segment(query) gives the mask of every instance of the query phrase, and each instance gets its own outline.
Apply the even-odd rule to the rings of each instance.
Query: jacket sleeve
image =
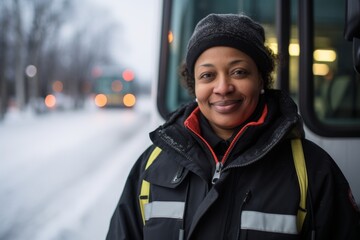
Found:
[[[323,150],[314,144],[308,144],[309,148],[305,152],[305,157],[307,164],[312,210],[307,214],[313,215],[310,225],[315,229],[316,240],[326,240],[330,239],[349,240],[360,240],[360,215],[359,210],[352,195],[350,187],[345,177],[333,159]]]
[[[116,207],[112,217],[110,221],[109,229],[105,240],[126,240],[124,239],[138,240],[143,239],[143,225],[138,196],[139,195],[142,179],[143,172],[145,168],[145,165],[149,156],[150,152],[153,147],[149,147],[139,158],[134,165],[131,170],[128,177],[119,201]]]

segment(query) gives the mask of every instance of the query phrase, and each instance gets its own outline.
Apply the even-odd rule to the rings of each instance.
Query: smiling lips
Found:
[[[220,100],[222,101],[218,101],[210,103],[210,105],[216,112],[224,114],[230,113],[238,109],[240,105],[241,105],[243,101],[241,100]]]

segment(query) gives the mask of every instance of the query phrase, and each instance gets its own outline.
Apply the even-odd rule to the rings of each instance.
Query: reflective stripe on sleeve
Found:
[[[259,231],[279,233],[290,234],[298,234],[296,220],[297,219],[296,215],[291,215],[277,214],[267,213],[252,211],[243,211],[241,217],[241,229],[246,229]]]
[[[183,219],[183,216],[185,204],[184,202],[164,201],[156,201],[145,204],[145,220],[148,220],[152,218],[168,218],[179,219]]]

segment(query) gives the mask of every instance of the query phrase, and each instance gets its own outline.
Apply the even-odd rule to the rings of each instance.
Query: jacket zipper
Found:
[[[220,179],[224,164],[225,163],[228,156],[233,148],[234,145],[238,138],[247,130],[248,126],[247,125],[243,127],[235,137],[231,143],[225,154],[220,162],[212,148],[209,144],[198,132],[194,130],[189,126],[187,126],[189,130],[195,134],[198,138],[202,140],[207,147],[211,153],[213,157],[216,164],[215,171],[212,178],[212,184],[214,184]]]
[[[203,141],[210,151],[213,157],[216,164],[215,171],[212,178],[212,184],[214,184],[220,179],[222,171],[223,171],[223,167],[230,153],[234,146],[237,139],[239,139],[242,134],[244,134],[248,127],[249,126],[244,126],[244,128],[240,130],[231,143],[225,154],[220,162],[212,148],[209,144],[199,133],[195,131],[190,127],[188,127],[197,137]]]
[[[212,148],[206,140],[202,137],[198,131],[194,130],[192,126],[186,122],[185,121],[185,126],[198,137],[203,141],[210,151],[214,159],[216,166],[215,171],[212,178],[212,184],[214,184],[220,179],[222,171],[223,171],[223,167],[229,155],[235,144],[240,137],[247,130],[249,126],[254,126],[263,124],[263,122],[267,114],[268,109],[266,104],[265,106],[261,116],[257,121],[258,122],[250,122],[243,127],[237,134],[231,143],[225,154],[221,160],[220,162]]]
[[[220,163],[219,160],[216,164],[216,168],[212,179],[212,184],[215,184],[220,177],[223,165],[221,161]]]
[[[212,180],[212,184],[214,184],[220,179],[222,171],[223,171],[223,167],[231,152],[240,136],[244,134],[248,128],[247,124],[245,127],[240,130],[231,143],[224,155],[221,161],[218,161],[217,157],[216,159],[215,157],[216,162],[216,166],[214,174]],[[211,146],[210,149],[212,149]],[[205,139],[204,141],[206,142]]]

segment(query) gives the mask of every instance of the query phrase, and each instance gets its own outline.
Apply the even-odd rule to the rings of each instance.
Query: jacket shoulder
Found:
[[[321,169],[322,172],[327,171],[341,173],[341,171],[337,164],[331,156],[325,150],[315,143],[310,140],[306,139],[302,139],[304,152],[306,163],[309,168],[320,169]]]
[[[134,181],[138,182],[142,177],[145,171],[146,165],[149,159],[151,154],[154,150],[156,147],[155,145],[151,145],[147,147],[138,158],[133,165],[130,172],[128,176],[128,181]]]

